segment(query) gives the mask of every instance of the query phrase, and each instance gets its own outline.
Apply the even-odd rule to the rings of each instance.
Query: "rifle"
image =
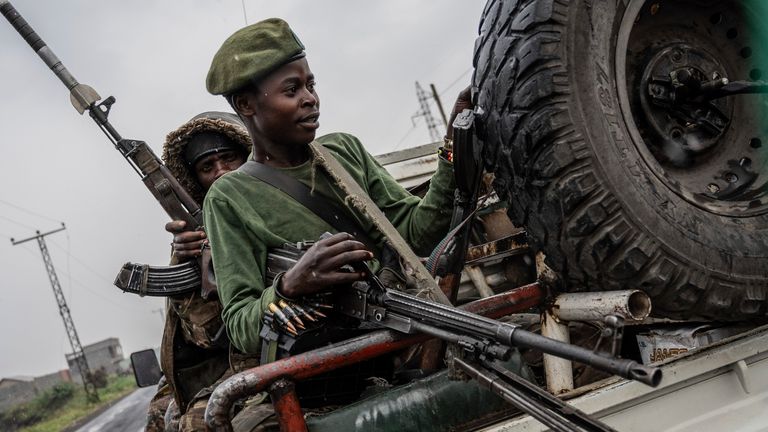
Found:
[[[73,106],[81,115],[86,111],[130,165],[139,175],[145,185],[170,217],[174,220],[182,220],[186,222],[186,227],[191,230],[199,229],[203,225],[201,208],[144,141],[123,138],[108,120],[108,115],[116,99],[111,95],[100,103],[101,97],[92,87],[79,83],[47,45],[8,0],[0,0],[0,12],[70,91],[70,99]],[[179,265],[166,267],[152,267],[144,265],[128,263],[123,266],[115,281],[115,285],[124,290],[142,295],[167,296],[190,292],[201,288],[204,297],[215,290],[215,283],[208,273],[208,266],[202,264],[209,260],[210,252],[206,249],[199,260]]]
[[[499,363],[510,358],[514,347],[532,348],[555,356],[579,362],[603,371],[655,387],[660,383],[663,374],[659,368],[646,366],[631,360],[603,355],[584,348],[551,339],[525,330],[516,325],[501,322],[446,305],[387,288],[365,262],[353,269],[367,274],[366,279],[338,289],[333,292],[309,297],[282,308],[288,311],[294,306],[311,311],[319,306],[331,308],[334,313],[357,319],[364,323],[386,328],[407,334],[423,333],[453,344],[460,348],[461,356],[452,360],[453,365],[515,406],[557,431],[584,430],[611,431],[609,427],[557,399],[545,391],[505,371]],[[289,351],[303,335],[313,338],[319,324],[307,322],[307,328],[296,333],[285,330],[285,318],[276,319],[277,311],[265,315],[265,323],[260,334],[266,344],[275,340],[280,348]],[[267,274],[272,277],[290,268],[314,242],[298,242],[270,252],[268,256]]]

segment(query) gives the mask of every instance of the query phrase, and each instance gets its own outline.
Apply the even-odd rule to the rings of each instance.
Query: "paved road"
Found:
[[[156,386],[152,386],[139,389],[132,393],[80,428],[75,432],[142,432],[145,426],[146,414],[149,402],[156,390]]]

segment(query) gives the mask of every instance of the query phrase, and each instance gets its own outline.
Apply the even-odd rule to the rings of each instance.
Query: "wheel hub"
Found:
[[[644,68],[638,94],[641,104],[641,113],[657,138],[648,144],[659,147],[654,151],[673,165],[683,167],[695,163],[696,157],[704,154],[718,144],[723,133],[730,122],[733,108],[729,98],[723,98],[710,101],[697,100],[703,89],[714,87],[723,82],[722,74],[724,69],[713,56],[685,44],[678,44],[659,49]],[[713,80],[707,80],[707,75],[711,76]]]
[[[768,100],[764,95],[735,93],[749,93],[759,85],[739,84],[747,91],[725,91],[733,87],[729,82],[748,79],[757,80],[768,63],[763,50],[752,49],[752,44],[767,40],[760,24],[764,17],[750,17],[748,8],[731,1],[677,1],[673,2],[647,1],[637,11],[637,17],[623,22],[630,26],[626,46],[616,46],[626,60],[626,77],[616,77],[626,85],[626,100],[620,102],[630,109],[624,113],[627,125],[637,127],[639,138],[634,140],[645,161],[663,183],[687,201],[710,212],[730,216],[743,217],[768,212],[768,177],[766,173],[766,159],[761,148],[767,132]]]

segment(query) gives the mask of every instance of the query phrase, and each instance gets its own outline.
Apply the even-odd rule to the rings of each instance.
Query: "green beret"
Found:
[[[262,78],[272,71],[289,62],[304,56],[304,46],[283,19],[271,18],[240,29],[228,38],[222,45],[214,57],[207,76],[206,83],[208,92],[215,95],[226,95]]]

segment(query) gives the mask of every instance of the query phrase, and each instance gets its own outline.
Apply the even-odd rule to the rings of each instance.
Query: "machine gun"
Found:
[[[608,357],[583,348],[554,340],[522,329],[517,325],[501,322],[386,287],[365,262],[354,270],[367,274],[366,279],[338,289],[328,294],[308,298],[307,303],[310,310],[321,304],[331,307],[338,313],[406,334],[424,333],[457,345],[468,353],[493,360],[508,360],[513,347],[533,348],[549,354],[583,363],[604,371],[653,386],[657,386],[661,378],[661,372],[659,368],[648,367],[631,360]],[[302,242],[297,245],[287,244],[284,252],[268,254],[268,275],[281,273],[281,267],[294,264],[300,255],[296,251],[311,246],[312,242]]]
[[[109,113],[116,100],[112,95],[100,102],[101,97],[92,87],[79,83],[47,45],[8,0],[0,0],[0,11],[25,40],[70,91],[70,100],[76,110],[81,114],[86,111],[139,176],[144,184],[172,219],[185,221],[188,229],[194,230],[202,226],[202,212],[199,205],[180,184],[167,168],[144,141],[123,138],[108,120]],[[167,296],[181,294],[201,289],[204,297],[215,290],[215,283],[205,264],[210,260],[210,250],[203,250],[203,256],[196,261],[169,267],[154,267],[138,264],[126,264],[116,278],[115,285],[124,290],[142,295]]]
[[[611,431],[609,427],[564,403],[538,387],[508,372],[501,366],[501,362],[509,359],[515,347],[530,348],[559,357],[579,362],[603,371],[655,387],[660,383],[663,374],[659,368],[645,366],[634,361],[600,354],[581,347],[561,342],[524,330],[518,326],[488,318],[450,306],[423,299],[385,286],[365,262],[354,271],[365,272],[367,278],[329,293],[295,301],[300,309],[317,309],[319,304],[332,310],[323,309],[323,314],[336,313],[357,319],[361,322],[407,334],[421,333],[452,343],[460,348],[461,353],[452,360],[454,367],[488,388],[518,408],[528,413],[556,431],[586,430]],[[314,337],[315,324],[309,322],[306,329],[296,332],[294,327],[289,331],[284,328],[285,319],[276,319],[271,314],[267,314],[261,336],[267,340],[277,341],[279,347],[290,350],[302,336]],[[290,268],[314,242],[301,242],[296,244],[289,244],[268,254],[267,269],[268,279]],[[289,310],[292,305],[288,304],[283,307]]]

